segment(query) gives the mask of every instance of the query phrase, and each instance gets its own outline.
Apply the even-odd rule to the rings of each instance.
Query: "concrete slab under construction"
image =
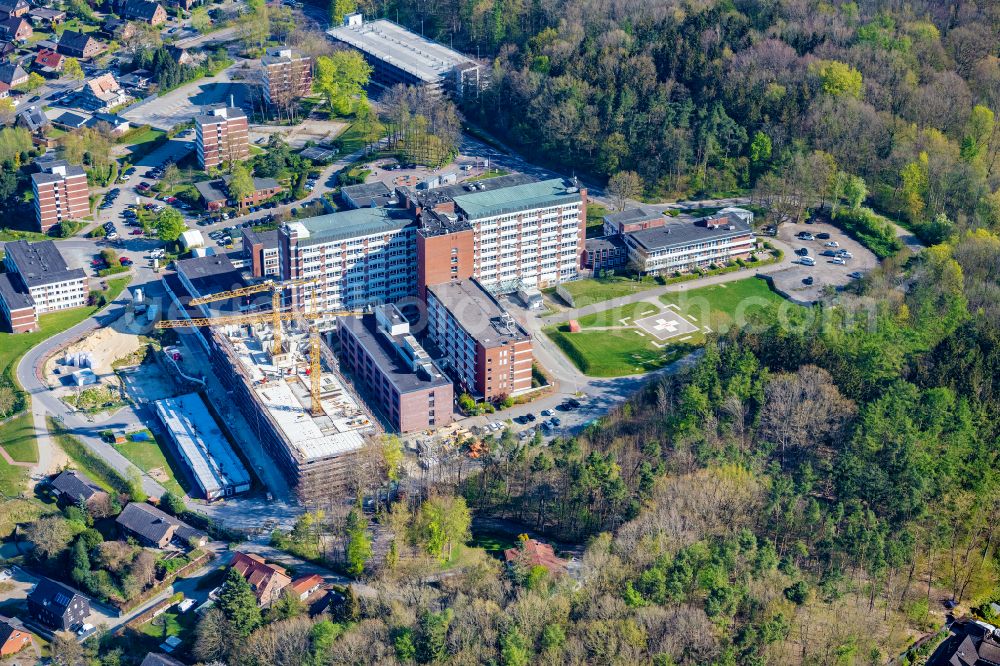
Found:
[[[267,324],[251,327],[220,327],[212,329],[213,365],[220,370],[219,377],[230,386],[235,403],[258,434],[259,440],[273,456],[302,500],[308,503],[337,501],[346,497],[352,456],[363,448],[369,438],[381,433],[380,427],[349,383],[338,371],[336,359],[324,343],[320,345],[322,359],[320,379],[320,415],[312,414],[310,346],[308,333],[292,328],[283,334],[284,352],[275,356],[270,351],[273,338]]]

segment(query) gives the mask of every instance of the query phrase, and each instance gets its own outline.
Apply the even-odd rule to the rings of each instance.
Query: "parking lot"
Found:
[[[145,103],[131,109],[122,115],[135,125],[147,124],[156,129],[167,131],[180,124],[193,121],[194,117],[202,113],[205,107],[227,103],[232,95],[237,106],[242,106],[249,96],[249,89],[246,83],[233,81],[230,77],[230,70],[226,70],[217,76],[196,81],[178,88],[161,97],[150,99]]]
[[[794,252],[806,249],[815,262],[814,266],[803,265],[801,256],[792,257],[794,264],[788,269],[771,274],[775,288],[788,297],[798,302],[807,303],[818,301],[827,287],[840,288],[854,281],[852,273],[866,274],[878,265],[876,256],[833,224],[824,223],[798,225],[792,224],[781,224],[777,237],[792,247]],[[835,252],[842,249],[854,255],[842,265],[834,262],[835,257],[823,256],[823,252]],[[807,232],[814,235],[815,240],[802,240],[797,236],[801,232]],[[838,247],[826,247],[825,243],[837,243]],[[823,238],[822,234],[828,234],[830,238]]]

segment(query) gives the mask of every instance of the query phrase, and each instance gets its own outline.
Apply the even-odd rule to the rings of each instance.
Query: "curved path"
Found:
[[[90,420],[83,414],[73,411],[54,396],[40,375],[46,359],[74,341],[122,316],[131,297],[130,290],[126,287],[114,302],[77,325],[45,340],[30,350],[20,359],[16,371],[18,382],[30,397],[33,423],[38,443],[38,462],[34,465],[33,476],[37,477],[54,471],[55,461],[54,450],[55,444],[49,433],[45,417],[50,416],[60,419],[66,429],[126,479],[133,469],[141,474],[143,490],[152,497],[160,497],[166,491],[162,486],[123,456],[111,445],[101,439],[98,433],[102,430],[121,428],[142,422],[131,406],[123,408],[99,423]]]

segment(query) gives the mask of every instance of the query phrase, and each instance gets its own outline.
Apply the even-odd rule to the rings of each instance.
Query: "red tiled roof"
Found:
[[[291,583],[291,588],[296,594],[300,595],[318,585],[322,584],[323,580],[321,576],[314,574],[297,579]]]
[[[63,56],[50,49],[43,49],[38,52],[34,62],[39,65],[52,68],[57,68],[60,64],[62,62]]]
[[[256,555],[237,552],[234,557],[232,564],[232,568],[236,569],[248,582],[254,590],[259,601],[269,602],[273,599],[270,597],[290,583],[290,578],[284,568],[277,565],[267,564],[264,559]],[[265,599],[265,594],[270,598]]]
[[[566,561],[556,556],[551,545],[537,541],[533,539],[528,539],[522,543],[521,547],[508,549],[504,551],[505,560],[510,563],[519,559],[533,566],[542,566],[554,573],[560,573],[566,571]]]

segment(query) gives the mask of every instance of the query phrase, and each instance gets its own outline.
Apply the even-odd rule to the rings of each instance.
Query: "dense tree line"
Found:
[[[748,189],[769,173],[785,179],[794,163],[820,151],[842,169],[867,181],[873,200],[885,211],[923,225],[943,213],[953,222],[977,221],[1000,225],[1000,131],[994,115],[1000,111],[1000,15],[994,2],[916,2],[912,3],[713,0],[702,2],[606,2],[553,0],[541,2],[451,0],[429,3],[414,0],[372,1],[363,6],[368,13],[393,19],[486,59],[492,64],[492,87],[464,111],[525,150],[559,164],[605,176],[629,169],[642,174],[651,196],[681,196]]]

